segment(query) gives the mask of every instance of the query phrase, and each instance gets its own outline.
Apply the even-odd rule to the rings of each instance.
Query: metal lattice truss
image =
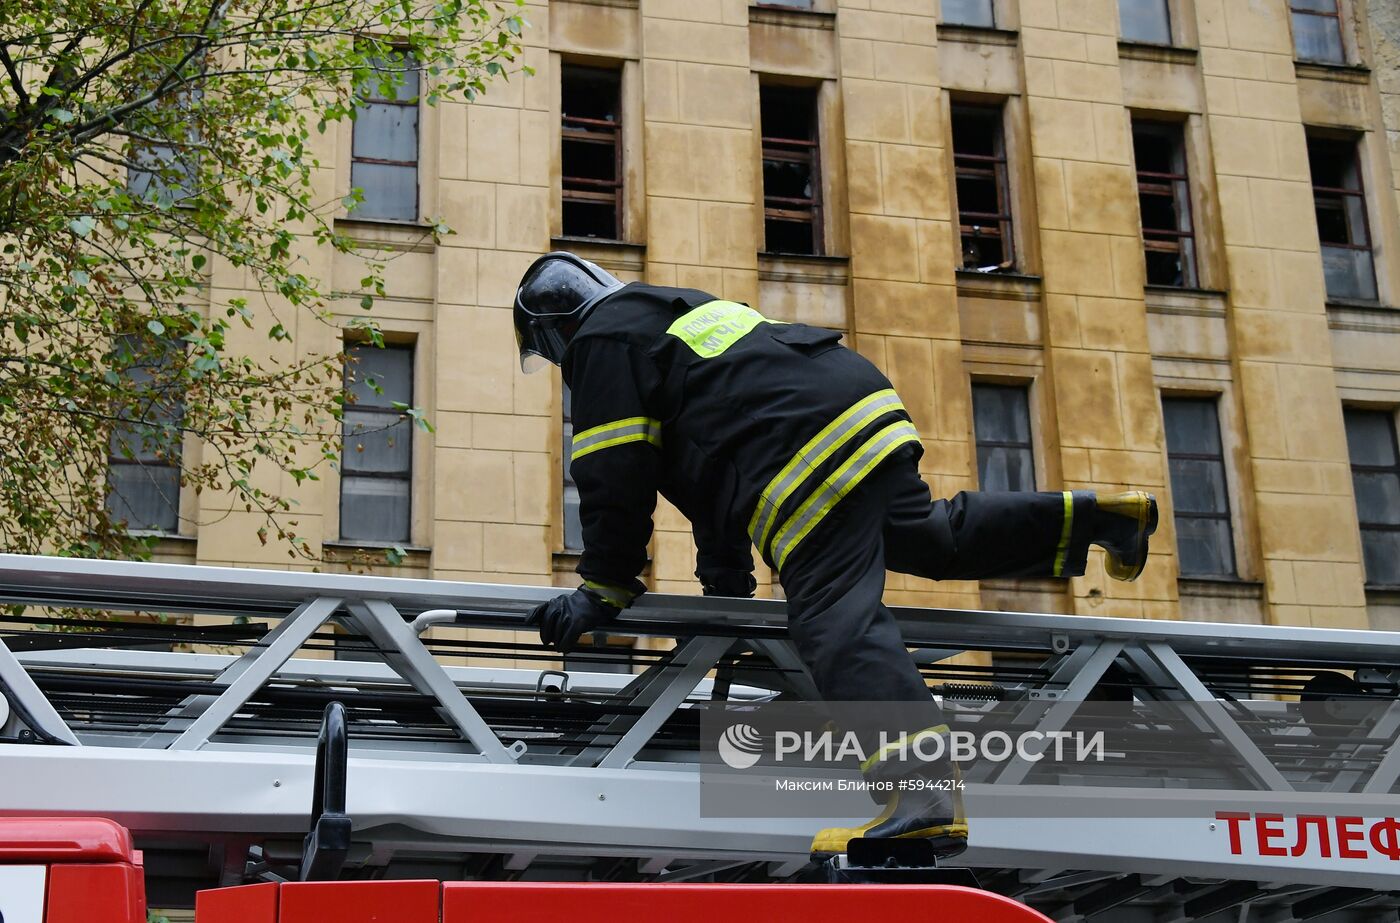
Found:
[[[529,609],[560,591],[550,588],[0,555],[0,601],[16,607],[0,623],[0,811],[101,814],[128,824],[142,837],[153,874],[207,880],[209,869],[178,870],[196,842],[219,881],[239,881],[250,844],[271,867],[306,828],[317,720],[326,702],[343,701],[350,715],[350,813],[360,845],[351,862],[365,874],[424,872],[442,877],[597,876],[674,880],[734,875],[783,879],[804,867],[814,824],[810,820],[704,817],[699,810],[697,706],[706,703],[815,698],[815,688],[786,636],[782,602],[646,595],[609,633],[675,641],[661,650],[596,643],[563,665],[520,629]],[[1400,864],[1380,843],[1362,858],[1256,848],[1254,821],[1221,821],[1220,814],[1363,819],[1363,832],[1399,814],[1400,637],[1389,633],[898,608],[901,629],[931,685],[949,700],[970,688],[1024,712],[1025,725],[1047,733],[1071,726],[1085,701],[1194,702],[1194,732],[1209,736],[1230,779],[1187,778],[1191,796],[1149,820],[1140,808],[1172,787],[1160,778],[1048,776],[1017,759],[972,777],[965,796],[974,831],[964,860],[1009,894],[1057,897],[1069,918],[1170,890],[1169,908],[1274,900],[1284,908],[1331,894],[1376,894],[1394,887]],[[1322,747],[1287,714],[1286,702],[1321,673],[1341,675],[1367,707],[1366,718]],[[473,632],[426,631],[446,624]],[[969,667],[965,652],[988,654]]]

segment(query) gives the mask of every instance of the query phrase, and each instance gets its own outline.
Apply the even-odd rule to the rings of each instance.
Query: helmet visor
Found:
[[[569,325],[571,318],[564,316],[544,319],[530,317],[518,318],[516,333],[522,372],[530,374],[551,364],[558,366],[562,361],[569,340],[561,326]]]

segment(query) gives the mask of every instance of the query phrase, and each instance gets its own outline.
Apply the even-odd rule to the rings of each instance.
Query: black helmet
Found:
[[[566,251],[555,251],[544,255],[532,263],[523,276],[515,297],[514,322],[522,369],[526,374],[544,366],[541,359],[557,366],[561,363],[566,346],[594,306],[604,297],[622,287],[623,283],[597,265]]]

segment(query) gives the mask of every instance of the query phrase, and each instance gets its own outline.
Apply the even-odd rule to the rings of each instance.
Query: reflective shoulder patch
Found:
[[[757,311],[742,304],[717,299],[697,307],[676,319],[666,332],[684,341],[701,359],[712,358],[722,354],[731,346],[762,323],[771,323]]]

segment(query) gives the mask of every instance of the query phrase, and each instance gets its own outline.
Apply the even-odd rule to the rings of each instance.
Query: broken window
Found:
[[[133,531],[177,532],[178,524],[180,480],[183,441],[184,395],[176,390],[179,380],[175,370],[182,357],[182,344],[175,340],[134,335],[119,336],[111,355],[112,367],[128,381],[130,390],[141,398],[133,404],[132,415],[114,425],[110,436],[106,508],[111,521]]]
[[[816,90],[810,88],[761,86],[760,105],[764,207],[764,249],[771,253],[821,254],[825,251],[821,210],[821,179]]]
[[[985,491],[1031,491],[1035,489],[1035,481],[1028,398],[1028,391],[1026,387],[973,383],[972,391],[979,488]]]
[[[1164,398],[1163,408],[1181,576],[1233,576],[1236,572],[1225,467],[1219,425],[1216,398]]]
[[[567,65],[562,68],[561,110],[562,233],[567,236],[617,240],[622,238],[623,176],[621,122],[620,71]]]
[[[392,52],[375,61],[375,74],[357,87],[358,104],[352,131],[351,186],[362,190],[363,199],[350,213],[356,218],[414,221],[418,218],[419,96],[419,73],[411,56],[404,52]]]
[[[1337,0],[1290,0],[1291,22],[1296,55],[1299,60],[1329,63],[1345,63],[1345,54],[1341,32],[1341,14]]]
[[[1146,282],[1151,285],[1193,287],[1197,285],[1194,235],[1183,127],[1179,124],[1145,123],[1134,120],[1132,130],[1146,268]]]
[[[376,346],[365,344],[349,346],[345,371],[346,388],[350,396],[344,408],[341,468],[340,531],[341,539],[383,542],[406,542],[410,538],[412,451],[412,422],[405,412],[413,400],[413,348],[408,346]]]
[[[1307,140],[1308,153],[1327,296],[1375,301],[1377,293],[1364,189],[1357,141],[1311,136]]]
[[[1366,581],[1368,585],[1400,586],[1400,455],[1398,451],[1394,412],[1346,408],[1344,416],[1361,535]]]
[[[1012,217],[1001,106],[958,105],[952,109],[952,133],[957,201],[961,239],[961,269],[993,271],[1011,269],[1014,265],[1014,250],[1012,236]]]
[[[941,6],[942,22],[946,24],[990,28],[995,26],[993,0],[942,0]]]
[[[1172,43],[1170,14],[1168,0],[1118,0],[1121,38],[1127,41],[1167,45]]]

